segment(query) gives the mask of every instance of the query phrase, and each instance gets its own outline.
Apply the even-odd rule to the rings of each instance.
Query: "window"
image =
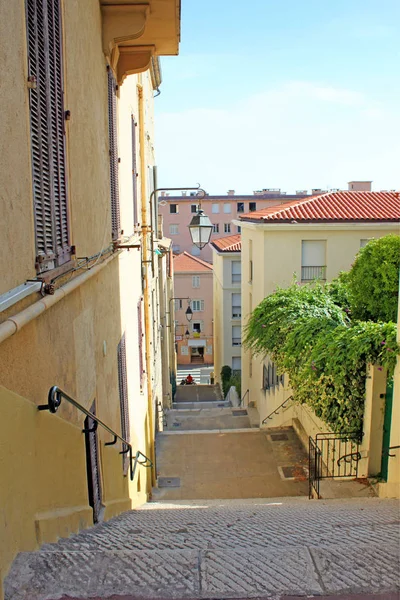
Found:
[[[173,243],[172,248],[173,253],[178,254],[180,251],[180,245],[178,244],[174,244]]]
[[[192,332],[200,334],[202,330],[202,322],[198,321],[200,322],[192,322]]]
[[[249,211],[251,212],[256,211],[256,202],[249,202]]]
[[[169,227],[169,231],[170,235],[178,235],[179,233],[179,225],[177,224],[170,224]]]
[[[194,204],[192,204],[191,207],[191,213],[197,213],[198,211],[198,205]]]
[[[129,413],[128,404],[127,372],[126,359],[126,350],[125,333],[124,333],[118,345],[117,352],[118,373],[119,391],[120,406],[121,426],[121,435],[128,443],[130,439]],[[124,472],[127,472],[129,464],[128,454],[124,454],[123,457]],[[124,446],[123,450],[127,450],[128,448]]]
[[[231,204],[229,203],[224,203],[223,208],[223,212],[226,214],[230,214],[231,212]]]
[[[237,226],[237,233],[241,233],[241,226]]]
[[[67,171],[65,145],[65,127],[63,97],[63,77],[62,32],[60,0],[43,0],[40,4],[34,0],[27,0],[27,45],[29,61],[28,74],[36,83],[36,87],[29,89],[29,97],[33,182],[34,219],[36,251],[36,266],[38,273],[52,269],[69,261],[71,256],[68,214],[67,185]]]
[[[244,202],[238,202],[237,205],[237,212],[239,213],[243,213],[244,211]]]
[[[180,299],[175,299],[174,301],[175,311],[181,310],[183,305],[182,304],[182,300]]]
[[[268,365],[263,364],[263,377],[262,388],[265,390],[284,384],[284,375],[278,375],[277,369],[275,363],[271,362],[268,362]]]
[[[180,348],[181,355],[187,355],[189,354],[188,350],[188,346],[184,345],[183,344]]]
[[[200,276],[192,276],[192,287],[195,288],[199,288],[200,286]]]
[[[213,227],[213,233],[219,233],[219,224],[214,224]]]
[[[231,264],[232,283],[240,283],[241,281],[241,262],[239,261],[232,261]]]
[[[252,257],[253,259],[252,244],[252,240],[249,240],[248,249],[249,247],[249,283],[252,283],[253,279],[253,262]]]
[[[224,232],[226,233],[230,233],[231,231],[231,224],[229,223],[225,223],[224,226]]]
[[[138,176],[137,165],[137,152],[136,135],[136,131],[137,123],[133,115],[131,115],[131,134],[132,156],[132,175],[133,197],[133,221],[135,225],[138,223],[138,217],[137,194],[137,180]]]
[[[236,357],[232,357],[232,371],[237,373],[241,371],[241,357],[239,356],[234,356]]]
[[[199,312],[204,311],[204,300],[192,300],[191,303],[191,307],[193,312]]]
[[[219,204],[215,203],[213,203],[212,206],[212,213],[217,214],[219,213]]]
[[[201,249],[197,247],[199,246],[193,245],[192,244],[191,254],[194,256],[199,256],[201,252]]]
[[[231,298],[232,306],[232,319],[242,318],[241,317],[241,294],[239,293],[233,293]]]
[[[301,280],[303,282],[318,280],[326,280],[326,240],[302,240],[302,257]]]
[[[367,238],[365,239],[360,239],[360,248],[364,248],[372,238]]]
[[[142,389],[144,382],[144,375],[145,375],[143,359],[143,341],[144,333],[143,335],[142,316],[142,300],[140,300],[137,305],[138,332],[138,336],[139,358],[139,366],[140,386]]]
[[[117,120],[116,93],[117,85],[112,70],[108,66],[108,103],[109,125],[109,144],[110,166],[111,209],[112,233],[112,240],[118,240],[121,234],[120,211],[119,188],[119,170],[117,134]]]
[[[241,327],[239,326],[232,326],[232,346],[241,346]]]
[[[172,214],[178,214],[179,212],[179,205],[177,204],[170,204],[169,206],[171,215]]]

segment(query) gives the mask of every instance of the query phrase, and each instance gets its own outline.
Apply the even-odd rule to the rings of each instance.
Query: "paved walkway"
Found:
[[[166,431],[194,431],[209,430],[234,429],[242,429],[251,427],[250,419],[247,410],[228,407],[217,408],[208,409],[202,408],[187,410],[183,409],[169,410],[166,414]]]
[[[308,464],[308,459],[299,440],[291,427],[267,432],[255,430],[220,433],[210,432],[161,434],[157,435],[157,474],[167,480],[177,477],[179,487],[167,488],[159,487],[154,496],[165,500],[180,499],[216,499],[253,498],[293,496],[304,496],[308,494],[307,474],[304,470]]]
[[[54,544],[46,545],[37,553],[21,553],[17,558],[5,583],[6,600],[49,600],[69,596],[75,598],[106,598],[126,595],[140,599],[249,598],[314,595],[319,596],[391,592],[399,591],[399,502],[378,499],[317,501],[298,499],[275,500],[182,502],[174,505],[147,504],[140,510],[130,511],[109,521]]]

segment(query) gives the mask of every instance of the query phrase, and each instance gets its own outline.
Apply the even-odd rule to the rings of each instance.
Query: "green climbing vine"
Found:
[[[306,285],[292,284],[288,289],[278,289],[259,304],[253,312],[245,329],[244,346],[263,357],[268,353],[277,365],[279,372],[288,372],[295,401],[309,405],[320,418],[331,426],[334,431],[361,431],[365,394],[365,379],[368,362],[388,371],[390,377],[393,373],[399,348],[396,342],[396,325],[392,322],[356,321],[351,319],[351,304],[347,287],[347,278],[345,274],[330,284],[322,285],[318,283]]]

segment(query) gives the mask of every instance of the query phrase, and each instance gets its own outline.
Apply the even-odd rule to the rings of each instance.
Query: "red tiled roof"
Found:
[[[214,240],[211,244],[217,250],[220,252],[241,252],[241,234],[236,234],[236,235],[219,238]]]
[[[212,271],[212,266],[211,264],[196,257],[185,251],[179,255],[175,255],[173,260],[174,272],[207,272]]]
[[[264,222],[289,223],[293,221],[304,222],[395,222],[400,220],[400,192],[346,191],[331,192],[316,196],[290,202],[283,205],[270,207],[239,216],[240,220],[252,222]]]

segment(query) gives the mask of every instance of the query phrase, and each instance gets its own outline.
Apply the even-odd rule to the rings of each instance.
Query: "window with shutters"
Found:
[[[132,146],[132,175],[133,197],[133,219],[135,226],[138,222],[137,189],[137,180],[138,176],[137,165],[137,153],[136,132],[137,124],[133,115],[131,115],[131,124]]]
[[[241,318],[241,294],[239,293],[232,293],[231,301],[232,303],[232,319],[237,319]]]
[[[196,275],[194,276],[192,276],[192,287],[195,288],[199,288],[200,286],[200,276]]]
[[[179,235],[179,224],[170,224],[169,227],[169,234],[172,235]]]
[[[138,332],[139,359],[139,367],[140,383],[140,387],[143,389],[145,372],[144,373],[143,350],[143,341],[144,333],[143,335],[142,314],[142,300],[140,300],[137,305]]]
[[[316,280],[326,281],[326,240],[302,240],[302,257],[301,280],[302,282],[306,282]]]
[[[230,223],[225,223],[224,226],[224,232],[226,233],[230,233],[231,231],[231,227]]]
[[[199,312],[204,311],[204,300],[192,300],[191,303],[191,307],[193,312]]]
[[[241,346],[241,327],[239,326],[232,326],[232,346]]]
[[[213,233],[219,233],[219,224],[213,224]]]
[[[223,211],[226,215],[227,214],[231,213],[231,204],[229,203],[224,203],[223,207]]]
[[[231,282],[234,283],[240,283],[241,281],[241,261],[232,261],[231,264]]]
[[[60,0],[26,0],[28,69],[28,74],[31,85],[29,92],[34,212],[36,251],[36,266],[39,273],[52,269],[69,261],[71,256],[67,196],[64,105],[63,104],[63,80],[62,29]]]
[[[170,204],[169,209],[171,214],[178,214],[179,212],[179,205],[175,204]]]
[[[109,145],[110,167],[110,183],[111,205],[112,239],[117,240],[120,236],[121,227],[120,220],[119,184],[118,171],[118,153],[117,130],[117,119],[116,96],[117,85],[114,76],[110,67],[108,67],[108,104],[109,126]]]
[[[119,394],[120,402],[121,426],[121,435],[128,443],[130,440],[129,411],[128,406],[127,368],[126,363],[126,338],[124,333],[118,345],[117,353],[118,367]],[[124,472],[128,472],[129,462],[129,454],[124,452],[129,448],[123,443],[123,452],[124,450],[123,458]]]

